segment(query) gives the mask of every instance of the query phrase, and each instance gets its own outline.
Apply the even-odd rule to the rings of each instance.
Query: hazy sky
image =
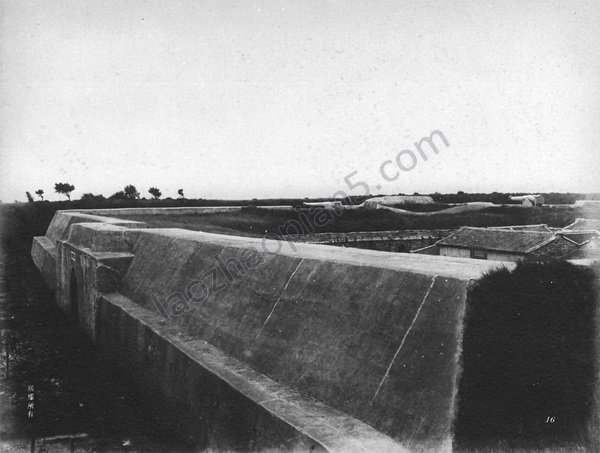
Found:
[[[365,180],[374,192],[495,191],[600,191],[600,5],[598,1],[300,1],[47,1],[1,0],[0,126],[0,200],[25,200],[25,192],[43,188],[50,199],[63,198],[52,192],[55,181],[75,184],[74,198],[87,191],[108,196],[130,183],[146,196],[148,187],[157,186],[169,197],[182,187],[188,197],[250,198],[255,197],[328,196],[339,190],[349,191],[343,177],[356,171],[351,181]],[[388,173],[393,175],[396,155],[407,148],[419,158],[414,169],[389,183],[380,175],[380,165],[389,159]],[[424,161],[416,152],[414,143],[435,130],[441,130],[451,145]]]

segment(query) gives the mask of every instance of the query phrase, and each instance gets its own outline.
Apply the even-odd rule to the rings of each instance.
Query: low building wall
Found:
[[[286,235],[282,238],[287,241],[309,243],[324,244],[343,247],[347,247],[394,252],[407,252],[423,248],[434,244],[439,240],[450,235],[456,231],[455,229],[433,229],[429,230],[403,230],[356,232],[320,233],[292,235]]]
[[[110,358],[121,370],[134,379],[140,391],[152,404],[152,410],[156,412],[161,424],[187,437],[188,441],[203,450],[232,451],[257,451],[265,449],[304,451],[323,451],[324,447],[291,424],[268,410],[268,403],[281,402],[281,396],[265,390],[254,400],[236,389],[240,382],[258,379],[239,363],[232,364],[230,359],[204,342],[185,336],[164,325],[159,317],[115,294],[100,297],[98,304],[98,319],[96,339],[99,350]],[[285,409],[291,413],[302,410],[290,400]],[[284,390],[276,384],[263,379],[266,388]],[[245,389],[250,390],[253,384],[247,383]],[[302,424],[301,418],[295,423]]]
[[[90,214],[99,216],[136,215],[160,216],[163,215],[177,215],[198,214],[217,213],[232,212],[239,211],[244,207],[240,206],[218,206],[212,207],[208,206],[206,207],[174,207],[142,208],[127,208],[105,209],[93,209],[86,211]]]

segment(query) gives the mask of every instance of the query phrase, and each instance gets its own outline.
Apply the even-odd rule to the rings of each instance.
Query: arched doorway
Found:
[[[75,320],[78,320],[79,314],[79,305],[78,282],[76,277],[75,270],[71,270],[69,289],[70,287],[70,312],[72,316]]]

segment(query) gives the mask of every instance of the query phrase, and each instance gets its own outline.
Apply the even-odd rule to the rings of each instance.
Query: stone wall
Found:
[[[152,410],[185,436],[189,436],[204,448],[240,450],[281,449],[344,451],[451,451],[458,401],[465,316],[471,284],[498,267],[514,268],[514,264],[464,258],[385,252],[314,244],[228,236],[177,229],[150,229],[141,224],[70,212],[57,213],[46,236],[35,239],[31,254],[47,281],[53,281],[59,307],[74,315],[102,352],[138,384],[141,393],[157,404]]]

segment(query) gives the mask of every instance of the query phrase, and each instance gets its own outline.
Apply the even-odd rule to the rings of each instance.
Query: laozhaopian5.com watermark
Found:
[[[263,235],[260,247],[249,246],[243,249],[239,256],[231,256],[224,259],[219,253],[212,256],[213,265],[198,278],[190,280],[182,290],[171,293],[163,302],[153,293],[151,294],[152,302],[166,321],[170,321],[180,316],[193,306],[201,304],[210,297],[224,291],[249,272],[259,267],[265,260],[266,255],[279,253],[285,242],[292,252],[297,252],[296,243],[290,240],[290,236],[296,237],[311,234],[334,222],[345,210],[343,202],[352,205],[352,197],[342,190],[333,193],[331,198],[340,201],[326,206],[311,206],[307,209],[296,209],[297,218],[288,220],[276,228],[276,232],[271,232]],[[414,143],[414,151],[409,148],[403,149],[394,156],[394,160],[388,159],[379,164],[379,173],[386,182],[396,181],[403,172],[409,172],[416,168],[420,159],[426,162],[429,158],[428,153],[439,154],[438,143],[449,147],[450,143],[441,131],[435,130]],[[350,190],[360,189],[364,190],[363,196],[371,194],[372,190],[367,182],[361,180],[355,181],[351,180],[358,174],[357,170],[347,174],[343,179]],[[378,183],[373,189],[380,190],[382,186]]]

